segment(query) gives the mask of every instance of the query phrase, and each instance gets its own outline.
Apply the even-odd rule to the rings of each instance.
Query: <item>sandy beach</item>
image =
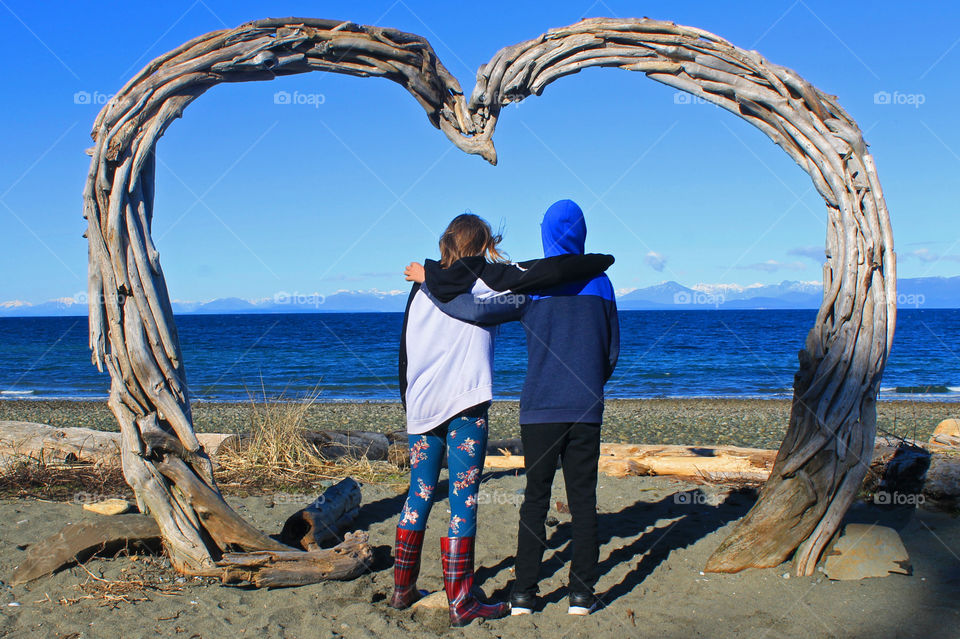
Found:
[[[955,601],[960,594],[960,520],[942,513],[856,503],[845,522],[887,525],[898,530],[910,555],[912,574],[847,582],[830,581],[821,573],[809,578],[793,577],[790,564],[732,575],[700,574],[706,559],[724,538],[730,523],[747,512],[756,494],[653,477],[601,478],[597,494],[601,521],[601,577],[597,590],[607,607],[586,619],[566,616],[565,586],[569,556],[569,516],[553,508],[542,590],[546,608],[534,616],[474,624],[462,631],[466,637],[595,636],[718,637],[955,637],[960,610]],[[20,587],[7,585],[30,544],[69,523],[98,517],[61,491],[47,499],[0,498],[0,637],[102,637],[106,639],[147,636],[380,637],[403,632],[436,637],[449,633],[444,616],[414,618],[410,611],[394,611],[384,604],[392,584],[391,542],[406,486],[393,483],[363,485],[363,508],[352,529],[368,530],[375,559],[370,571],[357,579],[274,591],[222,586],[216,580],[181,577],[159,556],[99,558]],[[729,444],[775,448],[789,416],[788,401],[692,400],[611,401],[608,408],[604,440],[655,443]],[[504,597],[510,584],[519,504],[522,500],[523,477],[512,471],[487,474],[481,490],[479,576],[486,593]],[[0,403],[0,418],[115,429],[110,412],[102,402],[21,401]],[[402,428],[402,408],[393,404],[335,404],[312,405],[306,427],[390,431]],[[247,519],[268,533],[277,533],[288,516],[317,495],[231,489],[228,501]],[[925,438],[939,421],[955,413],[953,404],[880,403],[880,429]],[[230,432],[247,428],[250,404],[196,404],[197,430]],[[449,508],[445,498],[435,504],[428,531],[421,588],[440,590],[439,540]],[[492,437],[517,435],[515,403],[497,402],[492,412]],[[552,502],[567,501],[559,474]],[[131,497],[128,489],[114,487],[110,496]]]
[[[569,557],[569,516],[552,510],[560,524],[548,529],[549,543],[541,589],[547,605],[539,615],[473,624],[461,632],[467,637],[730,637],[955,637],[960,615],[960,560],[952,549],[960,548],[960,520],[924,510],[885,510],[860,503],[852,509],[846,520],[897,528],[910,555],[913,574],[837,583],[819,574],[809,578],[788,577],[790,565],[732,575],[700,574],[707,556],[718,545],[730,522],[747,511],[753,496],[657,478],[632,477],[621,479],[601,477],[599,491],[601,526],[601,578],[597,588],[607,607],[587,618],[570,618],[565,611],[566,563]],[[394,611],[384,604],[393,581],[390,554],[396,517],[404,496],[396,486],[364,485],[364,506],[354,528],[368,529],[376,560],[370,572],[355,580],[271,591],[221,586],[216,581],[180,577],[157,558],[94,560],[24,586],[5,585],[28,545],[64,523],[97,517],[76,504],[27,500],[1,500],[0,541],[0,637],[246,637],[380,637],[394,635],[443,636],[451,634],[442,616],[415,620],[409,611]],[[512,578],[512,557],[523,478],[510,473],[489,477],[483,482],[478,577],[487,593],[503,595]],[[227,499],[249,520],[268,532],[278,532],[283,520],[311,496],[279,494]],[[446,499],[436,503],[428,530],[421,587],[432,591],[441,588],[438,542],[447,508]],[[111,597],[104,596],[106,584],[98,579],[148,584]],[[562,480],[555,483],[555,500],[564,500]]]

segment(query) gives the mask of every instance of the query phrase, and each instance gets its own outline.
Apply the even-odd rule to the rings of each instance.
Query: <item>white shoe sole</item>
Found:
[[[528,608],[516,607],[511,607],[511,616],[515,616],[528,615],[532,614],[532,610]]]
[[[576,616],[585,616],[589,615],[596,610],[596,607],[590,607],[570,606],[568,609],[568,614]]]

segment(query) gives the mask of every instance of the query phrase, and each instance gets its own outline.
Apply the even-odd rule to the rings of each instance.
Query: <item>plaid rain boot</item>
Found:
[[[495,619],[508,615],[510,611],[509,604],[505,603],[491,604],[482,604],[473,593],[474,567],[474,537],[442,537],[441,542],[441,551],[444,586],[448,598],[451,626],[458,627],[466,626],[476,618]]]
[[[396,532],[394,578],[394,589],[389,604],[392,608],[405,609],[421,598],[422,594],[416,587],[416,582],[419,574],[421,553],[424,535],[424,531],[416,531],[406,530],[398,527]]]

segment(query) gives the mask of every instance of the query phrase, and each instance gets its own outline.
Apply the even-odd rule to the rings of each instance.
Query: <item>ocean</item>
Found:
[[[238,402],[268,399],[300,399],[316,397],[318,401],[398,401],[397,348],[403,314],[391,313],[327,313],[323,314],[185,315],[177,318],[191,396],[195,400]],[[797,355],[817,312],[810,310],[699,311],[624,311],[620,314],[622,338],[620,362],[606,389],[608,398],[730,397],[735,398],[791,398]],[[90,363],[86,317],[0,318],[0,399],[106,399],[110,380]],[[960,401],[960,310],[905,310],[900,311],[894,346],[882,382],[881,399]],[[502,326],[495,351],[495,397],[518,398],[526,368],[525,340],[520,325]]]

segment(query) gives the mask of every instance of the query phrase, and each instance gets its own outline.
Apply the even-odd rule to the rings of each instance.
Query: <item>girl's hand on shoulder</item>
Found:
[[[404,270],[405,279],[412,282],[423,283],[425,279],[425,271],[423,265],[417,262],[411,262]]]

